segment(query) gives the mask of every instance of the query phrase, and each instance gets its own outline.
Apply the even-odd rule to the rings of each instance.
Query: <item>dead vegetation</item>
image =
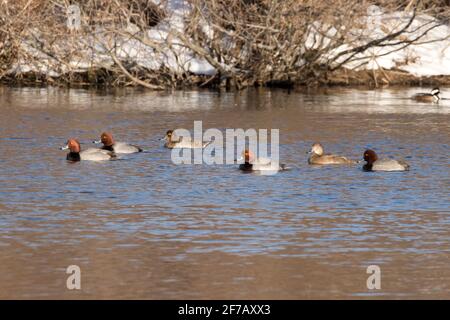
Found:
[[[378,85],[396,83],[396,78],[409,82],[402,71],[394,70],[365,71],[360,68],[368,62],[366,53],[375,48],[390,48],[395,51],[422,40],[427,33],[440,25],[449,23],[450,11],[447,0],[364,1],[350,0],[323,1],[309,0],[286,0],[282,1],[262,0],[189,0],[188,5],[178,23],[168,23],[174,13],[167,7],[168,1],[162,1],[157,5],[151,0],[84,0],[80,1],[58,0],[0,0],[0,80],[7,82],[46,83],[57,85],[72,85],[76,84],[122,86],[137,85],[154,89],[189,86],[222,86],[236,88],[259,85],[294,85],[348,84],[363,82]],[[406,18],[395,25],[380,23],[380,32],[368,33],[377,22],[377,12],[372,13],[373,8],[387,14],[399,11]],[[206,75],[195,74],[190,61],[195,58],[210,64],[217,72]],[[423,14],[437,18],[415,26],[417,16]]]

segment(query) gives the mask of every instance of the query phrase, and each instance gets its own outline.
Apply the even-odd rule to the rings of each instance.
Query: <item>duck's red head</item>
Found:
[[[81,148],[80,147],[80,143],[75,139],[69,139],[67,142],[67,147],[69,148],[70,152],[79,153]]]
[[[105,132],[104,131],[101,135],[101,141],[103,144],[103,145],[108,147],[113,145],[114,143],[114,141],[111,133]]]
[[[253,152],[249,151],[251,150],[245,149],[242,154],[243,157],[245,162],[248,163],[253,162],[255,158]]]
[[[375,162],[378,158],[378,157],[374,150],[368,149],[364,152],[364,160],[369,164],[371,164]]]

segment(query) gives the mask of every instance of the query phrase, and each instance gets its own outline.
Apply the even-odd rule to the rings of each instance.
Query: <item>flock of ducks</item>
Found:
[[[408,171],[410,167],[404,160],[384,159],[379,159],[375,151],[368,149],[363,153],[363,160],[356,161],[340,155],[330,154],[325,154],[323,146],[319,143],[314,143],[308,153],[310,156],[307,161],[311,165],[317,165],[321,166],[326,165],[344,165],[357,164],[365,160],[363,167],[363,171]],[[256,158],[252,152],[246,149],[243,153],[241,160],[245,159],[245,162],[239,166],[239,169],[243,171],[263,171],[267,170],[274,171],[281,171],[290,169],[284,163],[276,167],[272,164],[270,158]]]
[[[111,133],[105,132],[101,134],[101,139],[92,143],[102,143],[102,148],[89,148],[82,151],[79,141],[75,139],[69,139],[66,145],[60,150],[70,150],[66,157],[67,160],[72,162],[85,161],[102,161],[116,159],[118,154],[128,154],[142,152],[143,149],[135,145],[128,144],[123,142],[115,142]],[[235,160],[245,162],[239,165],[240,170],[248,172],[261,171],[281,171],[290,169],[284,164],[274,165],[270,158],[256,157],[252,151],[245,149],[242,154],[242,158]],[[363,158],[366,162],[362,169],[366,171],[404,171],[409,170],[409,165],[402,160],[384,159],[379,159],[376,153],[369,149],[364,152]],[[325,154],[323,146],[319,143],[314,143],[309,152],[310,156],[307,162],[311,165],[329,165],[356,164],[362,161],[355,161],[343,156],[332,154]],[[169,130],[163,139],[166,140],[165,147],[170,149],[177,148],[184,149],[203,148],[212,142],[204,142],[187,140],[179,138],[174,140],[173,130]]]
[[[69,152],[65,158],[69,161],[75,162],[83,160],[92,161],[99,161],[110,160],[116,158],[118,154],[129,154],[143,151],[143,149],[137,146],[121,142],[115,142],[111,134],[106,132],[101,134],[100,140],[92,142],[96,144],[101,143],[104,145],[100,148],[89,148],[85,150],[81,150],[81,147],[79,141],[75,139],[69,139],[64,147],[61,147],[61,150],[69,150]]]
[[[325,154],[323,146],[319,143],[314,143],[309,152],[308,164],[312,165],[346,165],[357,164],[364,160],[363,171],[406,171],[410,168],[409,164],[402,160],[386,159],[379,159],[375,151],[368,149],[363,154],[363,160],[359,161],[352,160],[344,156],[332,154]],[[120,142],[115,142],[111,133],[105,132],[100,135],[100,139],[92,142],[97,144],[102,143],[102,148],[89,148],[85,150],[81,150],[80,143],[75,139],[69,139],[66,145],[60,150],[70,150],[65,159],[74,162],[83,160],[94,161],[101,161],[115,159],[118,154],[128,154],[141,152],[144,150],[138,146]],[[281,171],[289,169],[285,164],[280,164],[275,166],[269,158],[256,157],[252,151],[245,149],[239,161],[245,161],[239,165],[239,169],[243,171],[261,171],[270,170]],[[165,140],[164,147],[171,149],[176,148],[204,148],[212,142],[196,141],[181,137],[176,137],[173,130],[168,130],[165,136],[160,140]],[[415,101],[437,103],[440,99],[440,92],[439,88],[433,88],[430,93],[421,93],[417,94],[412,97]]]
[[[362,161],[366,162],[363,167],[363,171],[405,171],[409,170],[410,166],[404,160],[384,159],[379,159],[375,151],[369,149],[365,150],[363,156],[363,160],[355,161],[343,156],[336,155],[332,154],[324,154],[323,148],[320,143],[316,143],[312,145],[311,152],[310,150],[311,155],[307,162],[310,164],[320,165],[343,164],[356,164]]]

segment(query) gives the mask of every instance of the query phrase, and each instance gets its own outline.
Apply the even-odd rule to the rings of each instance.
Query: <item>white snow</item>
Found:
[[[403,44],[384,47],[374,47],[357,56],[360,60],[347,64],[346,68],[352,68],[364,61],[368,63],[360,68],[370,69],[369,70],[382,68],[387,69],[397,68],[408,72],[416,76],[450,75],[450,26],[446,25],[442,25],[429,31],[415,43],[403,48]],[[393,14],[383,14],[378,21],[378,25],[373,28],[373,20],[369,19],[367,30],[372,30],[367,35],[367,40],[370,40],[382,37],[388,34],[384,31],[394,32],[404,27],[410,17],[409,14],[397,12]],[[393,41],[404,40],[412,40],[416,38],[426,30],[435,21],[433,17],[425,15],[421,15],[416,18],[406,32]],[[337,51],[347,49],[348,45],[341,48],[337,48]]]

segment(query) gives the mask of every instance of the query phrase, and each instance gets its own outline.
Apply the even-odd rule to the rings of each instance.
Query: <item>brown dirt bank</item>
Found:
[[[357,86],[382,87],[391,85],[400,86],[450,86],[450,75],[426,76],[418,77],[399,69],[394,69],[388,70],[384,69],[355,71],[346,69],[341,69],[330,73],[321,78],[313,79],[307,82],[294,82],[284,81],[252,84],[256,86],[280,88],[302,86],[312,87],[341,86]],[[16,76],[6,76],[0,79],[0,83],[4,85],[15,86],[48,86],[71,87],[124,87],[131,86],[140,87],[134,82],[130,82],[122,76],[105,69],[97,69],[82,73],[72,74],[58,78],[49,77],[48,75],[30,72]],[[176,85],[168,86],[167,89],[200,88],[216,88],[225,87],[229,89],[233,89],[237,87],[229,80],[222,80],[218,77],[190,75],[177,80]],[[142,81],[147,81],[143,77]]]
[[[353,71],[344,69],[333,73],[327,77],[326,81],[322,81],[322,84],[335,85],[367,85],[376,87],[390,85],[410,85],[414,86],[429,85],[443,86],[450,85],[450,75],[424,76],[419,77],[399,69],[392,69],[388,70],[384,69],[374,70],[369,70]]]

